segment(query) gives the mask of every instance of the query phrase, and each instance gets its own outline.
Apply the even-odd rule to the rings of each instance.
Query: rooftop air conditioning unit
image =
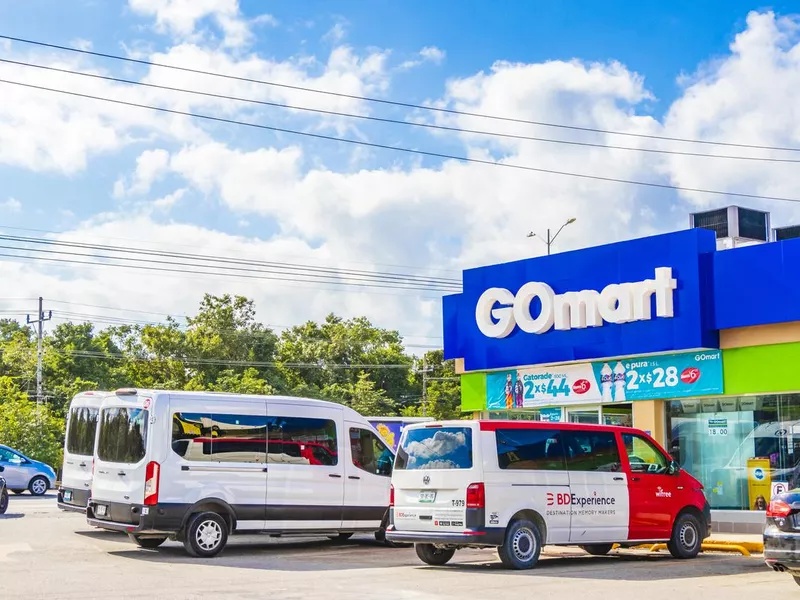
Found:
[[[717,239],[717,248],[723,250],[748,245],[770,242],[770,214],[766,212],[734,206],[690,214],[690,227],[708,229],[715,232]]]
[[[773,229],[774,237],[774,241],[781,241],[791,239],[800,238],[800,225],[792,225],[794,226],[789,226],[778,228]]]

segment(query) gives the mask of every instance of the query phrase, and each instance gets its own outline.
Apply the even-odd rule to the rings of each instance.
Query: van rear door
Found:
[[[394,490],[394,526],[396,531],[455,532],[462,533],[467,525],[467,489],[470,484],[482,482],[477,458],[473,448],[478,434],[471,424],[457,425],[410,427],[405,430],[399,447],[392,479]]]
[[[64,449],[64,460],[61,479],[61,486],[65,489],[63,499],[65,503],[85,506],[89,494],[92,477],[92,465],[99,408],[102,398],[88,393],[73,399],[68,416]]]
[[[130,505],[140,505],[144,503],[148,440],[150,432],[150,404],[153,398],[137,395],[117,395],[105,401],[99,415],[97,444],[95,450],[95,470],[92,486],[92,501],[100,504],[95,509],[95,517],[120,522],[130,522]]]

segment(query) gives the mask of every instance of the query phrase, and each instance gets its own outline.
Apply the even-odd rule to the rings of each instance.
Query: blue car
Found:
[[[27,489],[33,496],[42,496],[50,489],[55,488],[56,480],[56,474],[53,468],[49,465],[32,459],[11,448],[0,444],[0,464],[3,468],[3,476],[6,481],[7,489],[19,495]]]

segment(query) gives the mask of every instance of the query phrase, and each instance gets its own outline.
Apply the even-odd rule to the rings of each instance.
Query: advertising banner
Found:
[[[670,399],[723,394],[723,384],[721,351],[715,350],[653,356],[598,362],[505,371],[488,373],[486,381],[488,410],[506,410],[547,406],[592,403],[611,403],[657,399]]]
[[[766,510],[765,501],[771,496],[772,488],[771,484],[770,461],[766,458],[752,458],[747,460],[748,478],[748,491],[750,510]]]
[[[390,446],[392,450],[396,452],[403,426],[402,422],[388,421],[390,422],[376,421],[371,421],[372,426],[376,429],[386,443]]]

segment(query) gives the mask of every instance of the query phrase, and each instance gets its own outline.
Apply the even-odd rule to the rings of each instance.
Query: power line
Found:
[[[187,264],[176,261],[160,260],[98,254],[91,254],[61,250],[52,250],[6,245],[0,245],[0,249],[39,253],[60,256],[74,256],[100,260],[94,262],[44,256],[29,256],[17,254],[0,253],[0,256],[22,259],[104,267],[126,268],[162,272],[266,280],[288,281],[298,283],[320,283],[332,286],[364,288],[452,293],[459,290],[453,286],[446,286],[416,282],[388,282],[363,280],[349,281],[336,281],[330,277],[316,276],[321,279],[303,279],[300,275],[290,276],[292,273],[273,274],[268,270],[254,268],[234,267],[211,264]],[[136,264],[122,264],[115,262],[103,262],[108,260],[123,261]],[[184,267],[192,267],[196,269],[226,269],[225,271],[188,269]],[[152,265],[175,265],[175,267],[161,267]]]
[[[516,118],[437,107],[331,91],[221,73],[217,72],[174,65],[104,53],[4,35],[0,35],[0,39],[69,52],[153,67],[163,68],[213,77],[286,89],[399,107],[462,116],[466,116],[498,121],[612,135],[686,143],[732,147],[793,152],[800,152],[800,148],[774,146],[672,137],[611,130]]]
[[[790,198],[688,187],[652,182],[647,182],[549,169],[461,156],[376,143],[309,132],[288,129],[190,112],[102,97],[65,90],[8,80],[0,79],[0,83],[4,83],[37,90],[78,97],[194,118],[300,136],[355,145],[468,163],[479,164],[496,167],[599,181],[678,191],[761,200],[767,200],[796,203],[800,202],[800,198]]]
[[[186,260],[214,262],[228,264],[252,266],[256,265],[279,270],[275,272],[286,271],[316,278],[319,274],[357,280],[368,280],[439,285],[451,285],[459,287],[461,283],[459,279],[433,277],[378,271],[353,270],[288,263],[229,257],[136,248],[80,242],[55,240],[47,238],[40,238],[0,234],[0,240],[87,249],[151,256],[175,258]]]
[[[401,265],[348,260],[343,262],[350,264],[362,264],[375,266],[436,272],[461,273],[461,271],[456,269],[446,269],[432,268],[428,266]],[[93,236],[94,239],[103,240],[102,239],[120,241],[143,242],[158,246],[162,246],[166,248],[198,248],[195,246],[182,244],[178,245],[172,245],[156,241],[139,238],[129,238],[118,236],[109,237],[99,236]],[[72,232],[49,230],[34,228],[3,225],[1,229],[39,233],[63,236]],[[18,298],[18,300],[36,300],[36,298]],[[145,248],[137,247],[137,249],[147,249]],[[298,258],[295,254],[294,258]]]
[[[66,350],[51,350],[54,354],[79,358],[89,358],[105,360],[117,360],[139,362],[165,362],[170,361],[190,365],[261,367],[309,368],[330,369],[388,369],[393,370],[397,369],[406,370],[413,368],[413,363],[403,364],[382,364],[360,363],[354,364],[330,363],[323,361],[316,363],[304,363],[257,361],[226,360],[208,359],[196,359],[189,357],[152,357],[134,356],[117,353],[107,353],[96,351]]]
[[[334,111],[260,100],[144,82],[87,72],[1,58],[0,63],[4,63],[125,84],[237,102],[273,107],[362,120],[436,130],[501,138],[595,148],[706,158],[782,163],[800,163],[800,159],[712,154],[685,151],[635,147],[571,140],[556,139],[525,135],[478,130],[419,122]]]

